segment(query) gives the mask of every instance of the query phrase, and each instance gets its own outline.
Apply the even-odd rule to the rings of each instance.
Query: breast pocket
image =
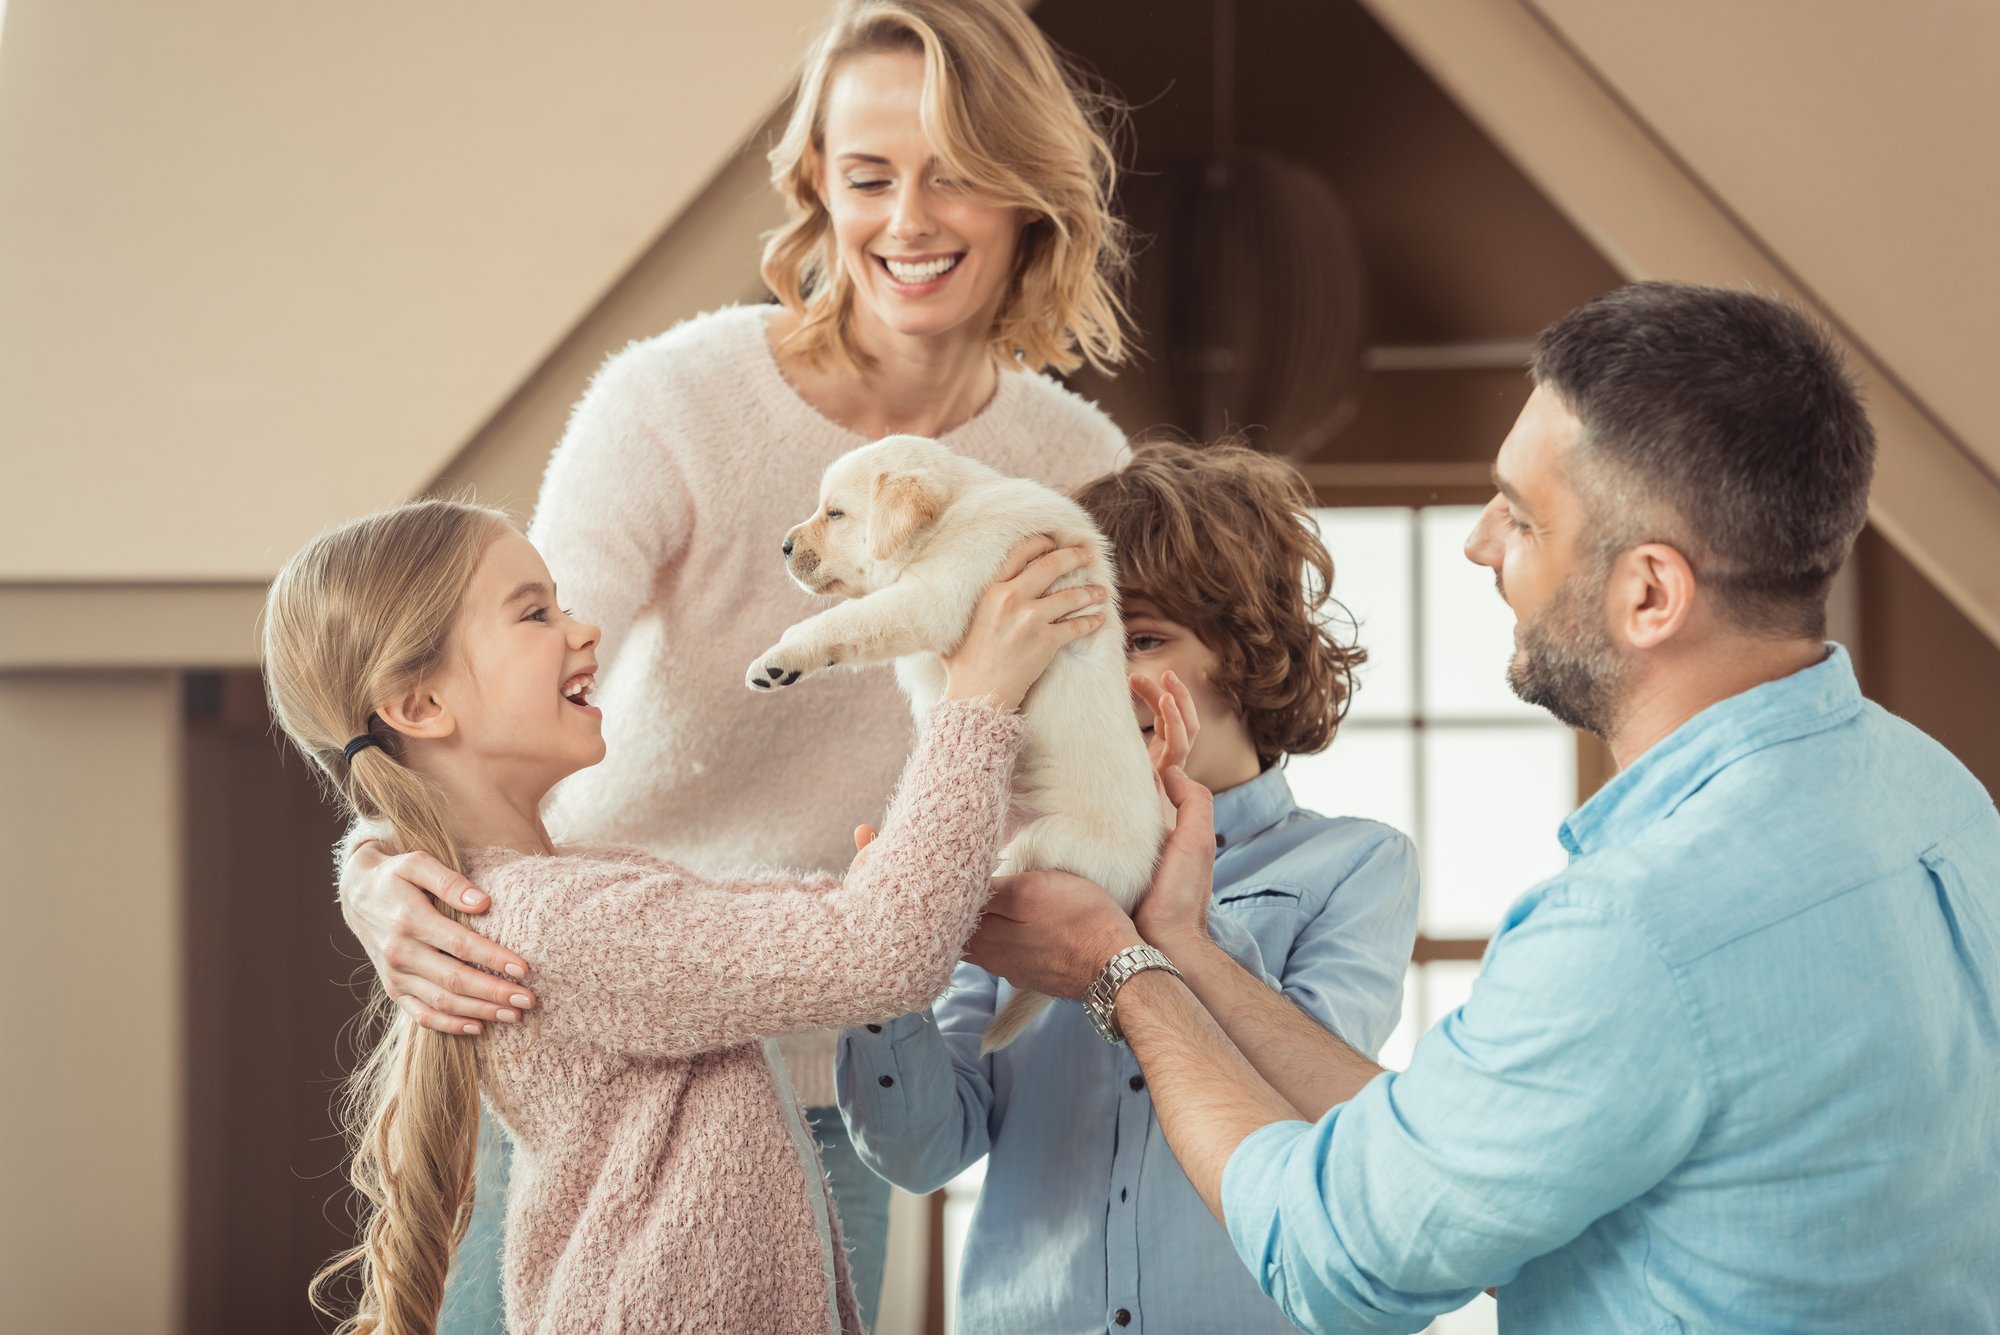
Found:
[[[1299,889],[1277,885],[1251,885],[1231,888],[1215,895],[1214,907],[1235,912],[1268,909],[1295,909],[1299,907],[1302,893]]]

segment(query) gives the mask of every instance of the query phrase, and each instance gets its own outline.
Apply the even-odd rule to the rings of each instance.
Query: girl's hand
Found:
[[[1153,714],[1153,731],[1147,742],[1147,752],[1152,762],[1156,786],[1167,809],[1173,809],[1164,787],[1164,776],[1167,770],[1184,766],[1200,728],[1198,712],[1190,690],[1174,672],[1168,670],[1157,685],[1136,673],[1128,677],[1131,690]]]
[[[1087,610],[1105,603],[1109,591],[1101,586],[1086,585],[1050,592],[1056,580],[1089,564],[1094,554],[1088,547],[1057,548],[1048,537],[1034,537],[1017,544],[981,598],[962,644],[943,659],[947,678],[945,700],[985,699],[1004,711],[1016,708],[1061,647],[1092,633],[1104,623],[1104,614]]]
[[[535,999],[523,982],[528,972],[526,961],[438,912],[436,899],[472,914],[486,911],[491,901],[466,878],[422,852],[388,856],[371,840],[358,845],[342,870],[339,899],[344,919],[360,941],[391,999],[420,1025],[444,1033],[477,1035],[486,1021],[514,1022]],[[505,976],[482,972],[475,964]]]

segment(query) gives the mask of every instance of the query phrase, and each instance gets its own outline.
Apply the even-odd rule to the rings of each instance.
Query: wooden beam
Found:
[[[203,584],[0,584],[0,673],[77,669],[206,668],[251,667],[258,662],[257,624],[267,588],[262,582]]]

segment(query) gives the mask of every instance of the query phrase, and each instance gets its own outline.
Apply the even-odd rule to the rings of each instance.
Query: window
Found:
[[[1476,506],[1325,508],[1317,514],[1335,565],[1334,595],[1353,617],[1367,655],[1350,712],[1331,749],[1289,761],[1288,778],[1301,805],[1324,813],[1371,817],[1408,833],[1417,846],[1423,877],[1418,941],[1400,1026],[1380,1057],[1386,1066],[1403,1067],[1418,1036],[1464,1000],[1477,973],[1477,961],[1507,906],[1522,890],[1560,869],[1565,860],[1554,831],[1577,801],[1578,748],[1572,731],[1515,697],[1505,682],[1515,622],[1486,573],[1467,563],[1461,547],[1480,511]]]
[[[1467,563],[1461,547],[1480,511],[1478,506],[1332,508],[1318,511],[1322,536],[1335,562],[1334,595],[1355,619],[1359,641],[1368,651],[1349,715],[1329,751],[1290,760],[1287,776],[1301,805],[1324,813],[1373,817],[1406,832],[1416,844],[1423,875],[1418,937],[1399,1026],[1378,1057],[1389,1068],[1405,1067],[1419,1036],[1469,997],[1486,942],[1515,896],[1564,865],[1555,827],[1578,802],[1579,748],[1572,731],[1512,695],[1504,676],[1513,648],[1513,618],[1485,573]],[[1433,1335],[1478,1335],[1498,1329],[1494,1301],[1485,1295],[1432,1324]]]

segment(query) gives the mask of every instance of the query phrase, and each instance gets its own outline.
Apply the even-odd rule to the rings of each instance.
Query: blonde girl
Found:
[[[751,697],[736,670],[817,605],[785,578],[779,542],[799,514],[810,512],[825,465],[865,441],[900,431],[931,435],[1006,472],[1069,490],[1112,469],[1126,442],[1108,418],[1043,373],[1118,362],[1125,348],[1116,290],[1126,242],[1109,205],[1114,182],[1109,105],[1073,73],[1013,0],[872,0],[840,5],[806,59],[791,122],[771,154],[772,178],[790,213],[764,249],[764,276],[780,304],[729,308],[701,316],[612,356],[580,402],[549,466],[530,533],[576,601],[598,618],[609,760],[562,786],[550,818],[568,837],[636,844],[705,870],[784,865],[832,870],[845,864],[855,807],[884,800],[910,749],[909,714],[887,672],[834,675],[779,698]],[[342,870],[343,910],[397,1005],[426,1026],[456,1034],[514,1022],[535,1002],[523,959],[434,910],[431,896],[477,914],[483,890],[422,852],[395,858],[364,845]],[[865,1308],[873,1304],[881,1273],[888,1187],[859,1165],[835,1109],[831,1035],[810,1033],[782,1045],[850,1223]]]
[[[493,900],[492,930],[539,961],[539,1006],[476,1042],[438,1032],[387,1006],[382,1038],[352,1082],[353,1182],[367,1206],[361,1240],[316,1280],[315,1295],[331,1308],[335,1276],[353,1275],[359,1292],[342,1332],[428,1335],[436,1328],[452,1258],[470,1216],[482,1091],[516,1142],[505,1264],[509,1328],[521,1332],[694,1329],[859,1333],[861,1320],[820,1175],[802,1170],[798,1110],[763,1044],[788,1029],[876,1021],[940,994],[983,902],[1022,728],[1013,709],[1059,648],[1101,625],[1102,588],[1047,592],[1087,554],[1041,542],[1016,549],[947,665],[950,685],[909,761],[881,837],[847,875],[708,879],[634,848],[555,844],[539,816],[550,788],[605,756],[604,713],[592,703],[601,631],[563,611],[542,556],[495,511],[431,500],[370,516],[323,536],[293,558],[271,586],[263,628],[264,666],[274,717],[353,816],[375,822],[386,846],[480,878]]]

